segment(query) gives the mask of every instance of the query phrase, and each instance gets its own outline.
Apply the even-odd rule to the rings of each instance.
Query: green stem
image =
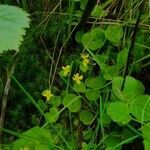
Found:
[[[115,146],[112,148],[116,149],[118,147],[122,146],[122,145],[127,143],[141,136],[138,135],[136,135],[132,137],[123,141],[119,143]]]
[[[140,21],[142,13],[144,6],[144,0],[143,1],[140,6],[139,10],[139,14],[134,28],[133,32],[130,46],[128,52],[127,59],[123,75],[123,80],[121,88],[122,91],[124,89],[125,81],[126,81],[126,77],[128,74],[128,69],[133,59],[132,58],[132,52],[134,48],[136,36],[137,34]]]
[[[29,99],[37,109],[45,118],[45,115],[41,108],[39,106],[36,102],[32,97],[24,88],[12,74],[12,78],[16,83],[19,87]]]

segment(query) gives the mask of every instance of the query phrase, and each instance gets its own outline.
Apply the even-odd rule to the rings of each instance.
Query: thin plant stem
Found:
[[[7,73],[7,77],[8,75],[4,90],[4,95],[2,101],[2,105],[0,117],[0,128],[3,128],[5,117],[6,108],[7,106],[8,96],[10,88],[11,77],[15,70],[16,64],[18,59],[15,59],[11,68],[10,73]],[[2,131],[0,131],[0,145],[2,142]]]

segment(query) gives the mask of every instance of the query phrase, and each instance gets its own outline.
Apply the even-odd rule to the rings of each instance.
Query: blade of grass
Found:
[[[136,135],[123,141],[119,143],[115,146],[112,148],[116,149],[118,147],[122,146],[122,145],[127,143],[138,138],[139,137],[141,136],[138,135]]]
[[[142,134],[135,129],[130,125],[128,123],[127,127],[132,131],[138,135],[140,136],[144,136]]]
[[[139,7],[139,12],[138,17],[136,21],[135,26],[133,30],[133,32],[130,45],[128,49],[127,59],[126,62],[123,74],[123,81],[121,86],[121,90],[123,91],[126,79],[127,74],[128,76],[129,70],[128,72],[129,67],[133,60],[132,57],[132,52],[134,48],[135,44],[135,42],[137,34],[139,28],[139,24],[141,20],[142,13],[144,8],[144,4],[145,0],[143,0],[140,6]]]
[[[7,79],[4,90],[4,95],[3,96],[1,109],[0,120],[0,128],[3,128],[4,123],[5,119],[5,115],[7,107],[8,96],[11,84],[10,85],[11,81],[11,77],[15,70],[16,64],[18,59],[17,59],[15,56],[14,61],[11,67],[10,72],[11,73],[7,74]],[[0,144],[2,144],[2,131],[0,131]]]
[[[103,124],[103,120],[102,122],[103,118],[102,119],[103,115],[103,108],[102,104],[103,106],[102,100],[102,99],[101,95],[99,101],[100,99],[100,109],[99,107],[100,111],[99,114],[100,112],[100,119],[99,117],[101,131],[102,136],[103,140],[105,136]]]
[[[45,115],[41,108],[39,106],[33,98],[26,90],[18,81],[12,74],[12,78],[18,86],[29,99],[37,109],[45,118]]]
[[[2,128],[0,128],[0,131],[2,131],[11,135],[13,135],[20,138],[23,138],[32,142],[35,143],[35,140],[32,139],[34,138],[26,135],[24,135],[22,134],[8,129]]]
[[[2,131],[11,135],[13,135],[17,137],[22,138],[28,141],[29,141],[34,144],[40,144],[38,143],[45,144],[52,144],[47,141],[42,140],[42,141],[39,139],[33,136],[25,135],[24,133],[20,133],[4,128],[0,128],[0,131]]]

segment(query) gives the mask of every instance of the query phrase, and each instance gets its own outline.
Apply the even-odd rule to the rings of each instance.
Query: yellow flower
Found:
[[[81,56],[83,60],[82,62],[83,66],[85,66],[86,67],[89,63],[90,62],[89,58],[89,54],[81,54]]]
[[[49,101],[53,95],[51,92],[51,90],[47,90],[49,89],[45,90],[42,92],[42,96],[46,97],[46,100]]]
[[[88,59],[89,58],[89,54],[83,54],[85,53],[81,54],[81,57],[84,59]]]
[[[73,80],[78,84],[80,84],[82,79],[83,79],[83,75],[80,76],[79,73],[75,73],[77,74],[74,74]]]
[[[24,147],[19,150],[29,150],[28,146]]]
[[[89,63],[90,62],[89,59],[84,59],[82,63],[84,64],[82,65],[86,67]]]
[[[63,71],[63,75],[64,77],[68,76],[71,70],[71,66],[69,65],[65,66],[66,67],[62,66]]]

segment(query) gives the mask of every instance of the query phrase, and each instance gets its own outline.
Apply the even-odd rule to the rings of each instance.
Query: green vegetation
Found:
[[[0,149],[5,150],[128,150],[132,149],[141,150],[150,150],[150,91],[149,86],[150,80],[149,71],[150,47],[149,43],[150,39],[149,34],[150,29],[149,20],[149,1],[144,0],[120,1],[104,0],[106,1],[94,1],[90,3],[90,0],[39,0],[35,1],[29,0],[19,0],[15,1],[9,0],[2,0],[0,4],[0,109]],[[88,3],[93,9],[89,8]]]

